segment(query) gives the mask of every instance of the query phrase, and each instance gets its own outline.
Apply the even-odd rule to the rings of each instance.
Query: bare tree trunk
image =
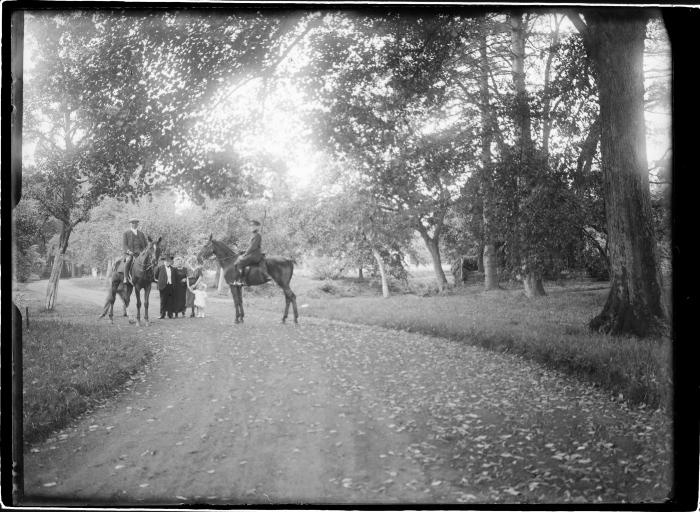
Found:
[[[525,45],[526,41],[525,28],[522,17],[522,13],[518,11],[511,14],[510,19],[511,29],[512,69],[513,81],[515,88],[516,116],[516,140],[520,150],[520,165],[529,175],[533,154],[533,146],[530,110],[525,81]],[[527,296],[544,295],[542,279],[533,262],[525,258],[524,264],[525,270],[524,284]],[[516,181],[516,192],[520,185]],[[518,237],[516,225],[516,241]]]
[[[50,277],[48,282],[46,295],[45,306],[45,310],[53,310],[57,296],[58,286],[69,239],[72,229],[70,225],[63,222],[59,239],[59,243],[56,252]]]
[[[557,18],[558,14],[554,14],[555,22],[555,28],[552,34],[552,39],[545,66],[544,75],[544,96],[542,112],[542,150],[548,161],[549,153],[549,141],[553,122],[551,114],[552,108],[550,92],[551,72],[552,62],[560,39],[559,32],[561,23],[564,17]]]
[[[390,296],[390,292],[384,263],[378,250],[373,247],[372,253],[378,266],[380,272],[382,289],[382,294],[384,298],[388,298]]]
[[[224,293],[224,292],[227,287],[227,285],[225,281],[225,273],[222,267],[219,267],[219,275],[217,289],[218,293]]]
[[[424,227],[420,226],[417,230],[418,230],[426,245],[430,253],[436,278],[438,287],[440,291],[444,291],[448,287],[448,283],[442,267],[441,259],[439,250],[438,239],[430,237]]]
[[[638,12],[622,10],[612,15],[599,16],[593,13],[589,16],[588,49],[595,64],[599,88],[601,131],[601,150],[611,275],[611,289],[602,312],[589,322],[591,329],[610,334],[630,334],[645,336],[654,333],[666,323],[666,313],[662,300],[662,284],[657,259],[651,209],[645,139],[643,58],[646,18]]]
[[[489,103],[489,86],[488,82],[489,68],[486,34],[485,29],[480,36],[480,61],[481,65],[480,80],[480,118],[482,129],[481,139],[482,144],[480,157],[481,163],[481,180],[480,187],[482,199],[482,221],[484,245],[480,258],[484,274],[484,289],[488,291],[498,288],[497,264],[495,260],[494,205],[493,176],[491,146],[492,140],[493,118]]]
[[[360,267],[358,269],[358,278],[361,282],[364,279],[363,274],[363,269],[364,268]]]

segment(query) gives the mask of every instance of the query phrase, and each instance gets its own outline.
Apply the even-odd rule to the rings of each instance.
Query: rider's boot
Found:
[[[241,270],[236,264],[236,267],[235,267],[238,272],[239,277],[232,282],[231,285],[236,286],[242,286],[245,284],[242,279],[243,275],[243,270]]]
[[[261,274],[262,272],[264,282],[272,281],[273,279],[272,278],[267,271],[267,267],[265,263],[263,263],[265,262],[261,263],[259,269],[260,267]]]

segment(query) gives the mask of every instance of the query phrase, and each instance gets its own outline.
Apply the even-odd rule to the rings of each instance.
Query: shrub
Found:
[[[319,256],[317,257],[308,257],[305,262],[312,278],[318,280],[338,279],[342,276],[345,266],[343,262],[337,259],[325,256]]]

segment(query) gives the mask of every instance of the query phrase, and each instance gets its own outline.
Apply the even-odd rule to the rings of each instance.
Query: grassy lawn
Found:
[[[22,325],[24,388],[24,430],[25,442],[32,443],[47,437],[51,432],[64,426],[71,420],[112,394],[148,361],[151,355],[143,340],[132,331],[110,328],[109,324],[95,324],[95,307],[75,305],[58,305],[52,313],[43,311],[38,297],[22,294],[20,302],[29,308],[29,327]]]
[[[456,288],[444,294],[423,293],[430,288],[422,283],[408,285],[415,293],[398,293],[387,299],[380,297],[378,284],[361,284],[355,279],[316,281],[296,276],[292,283],[297,294],[301,317],[306,315],[428,334],[500,351],[509,351],[600,386],[634,403],[645,404],[652,407],[669,407],[671,396],[671,347],[668,339],[644,339],[613,337],[590,333],[585,325],[602,309],[608,290],[607,283],[571,282],[562,284],[546,283],[547,296],[528,301],[520,288],[483,292],[479,282]],[[249,306],[281,311],[283,300],[279,290],[267,286],[245,291]]]

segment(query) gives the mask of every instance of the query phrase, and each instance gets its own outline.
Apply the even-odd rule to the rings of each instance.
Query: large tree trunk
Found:
[[[484,245],[480,259],[482,263],[484,275],[484,291],[498,289],[497,265],[495,260],[494,207],[493,175],[491,150],[493,122],[491,108],[489,104],[489,86],[488,82],[489,68],[487,49],[486,30],[480,34],[480,119],[482,128],[481,141],[481,181],[480,185],[482,200],[482,221]]]
[[[64,222],[62,224],[59,242],[54,259],[51,274],[48,282],[46,295],[45,306],[45,310],[53,310],[57,296],[58,286],[63,266],[69,239],[72,229],[72,227]]]
[[[520,165],[527,175],[531,172],[533,153],[534,148],[532,139],[531,116],[525,80],[525,52],[526,34],[521,12],[515,12],[510,15],[512,62],[512,73],[515,90],[516,122],[516,143],[520,153],[519,158]],[[522,262],[525,268],[524,285],[528,296],[544,295],[544,290],[541,277],[533,262],[526,259]],[[519,235],[516,223],[514,237],[517,241]],[[516,191],[521,186],[516,176]],[[515,222],[517,223],[517,209],[520,207],[516,204]],[[535,243],[530,239],[527,243]],[[516,261],[516,265],[520,263]]]
[[[439,249],[439,242],[437,238],[431,238],[423,227],[421,225],[418,230],[426,245],[430,253],[436,278],[438,287],[440,291],[444,291],[448,287],[448,283],[446,277],[442,268],[442,264]]]
[[[591,329],[610,334],[630,334],[645,336],[655,331],[666,319],[661,290],[662,286],[656,255],[656,244],[652,222],[645,140],[643,59],[646,19],[634,12],[624,12],[619,15],[609,15],[591,15],[589,19],[591,39],[589,45],[596,67],[599,88],[601,132],[601,150],[611,275],[611,289],[602,312],[590,322]]]
[[[390,292],[384,263],[378,250],[373,248],[372,253],[378,266],[381,278],[382,294],[384,298],[388,298],[390,296]]]

